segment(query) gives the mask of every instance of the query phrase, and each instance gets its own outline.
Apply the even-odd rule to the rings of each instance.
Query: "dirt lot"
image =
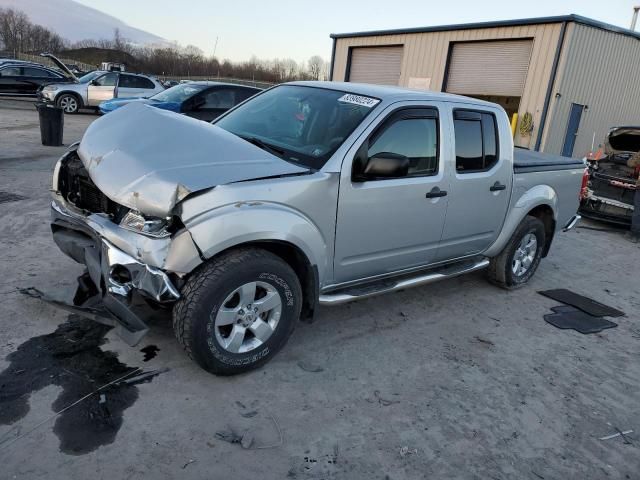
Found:
[[[60,296],[71,296],[80,267],[58,253],[49,235],[48,216],[50,177],[54,162],[65,149],[40,146],[36,112],[30,102],[0,100],[0,191],[21,195],[23,200],[0,203],[0,460],[3,478],[124,478],[344,479],[465,478],[492,479],[639,479],[640,472],[640,247],[627,242],[619,231],[608,231],[606,225],[591,223],[558,238],[530,285],[508,293],[490,285],[478,274],[335,308],[322,308],[314,325],[301,324],[283,351],[262,370],[228,379],[205,374],[184,355],[174,340],[168,315],[155,312],[152,332],[139,347],[129,348],[111,332],[20,294],[17,289],[34,286]],[[557,303],[537,294],[537,290],[566,287],[627,312],[617,327],[592,336],[554,328],[541,318]],[[111,385],[53,419],[51,414],[130,371],[168,369],[145,383]],[[66,116],[66,144],[76,141],[95,115]],[[253,437],[252,450],[215,437],[219,430]],[[598,439],[619,430],[637,432],[607,440]]]

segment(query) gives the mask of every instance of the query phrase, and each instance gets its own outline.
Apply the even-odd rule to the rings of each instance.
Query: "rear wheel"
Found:
[[[546,240],[544,223],[539,219],[532,216],[526,216],[517,228],[509,242],[501,253],[496,257],[492,258],[487,274],[490,281],[506,289],[514,289],[526,284],[538,268]]]
[[[302,294],[299,280],[291,267],[276,255],[260,249],[244,249],[227,253],[205,265],[189,278],[182,292],[182,298],[175,304],[173,312],[173,323],[176,337],[190,357],[206,370],[219,375],[230,375],[245,372],[266,363],[284,346],[299,319],[302,302]]]
[[[72,94],[61,94],[58,98],[56,102],[57,106],[63,109],[64,113],[73,114],[78,112],[80,108],[80,102],[77,96]]]

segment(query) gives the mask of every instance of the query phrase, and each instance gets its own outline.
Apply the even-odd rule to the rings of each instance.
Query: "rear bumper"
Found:
[[[581,214],[587,217],[621,225],[630,225],[634,209],[634,206],[624,202],[596,195],[592,193],[581,202],[580,209]]]
[[[116,331],[129,345],[135,345],[148,332],[148,327],[132,309],[132,298],[135,292],[158,303],[170,303],[180,299],[180,293],[167,273],[160,269],[148,265],[136,259],[101,236],[62,204],[54,201],[51,208],[53,239],[61,251],[76,261],[86,266],[87,272],[78,280],[82,291],[78,291],[74,300],[76,313],[83,314],[83,308],[76,306],[92,296],[100,297],[103,307],[109,315],[103,317],[89,316],[93,319],[116,327]]]

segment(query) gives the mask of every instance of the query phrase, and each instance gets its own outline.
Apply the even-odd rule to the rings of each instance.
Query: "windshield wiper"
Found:
[[[256,137],[250,136],[244,136],[238,135],[243,139],[248,142],[279,157],[283,159],[286,155],[284,150],[264,142]]]

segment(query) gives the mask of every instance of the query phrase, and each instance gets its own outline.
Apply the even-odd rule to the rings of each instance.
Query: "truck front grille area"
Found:
[[[78,208],[91,213],[103,213],[109,215],[114,222],[119,223],[129,209],[118,204],[112,201],[98,189],[89,176],[82,162],[76,153],[72,151],[63,161],[60,168],[58,180],[58,189],[65,200]]]

